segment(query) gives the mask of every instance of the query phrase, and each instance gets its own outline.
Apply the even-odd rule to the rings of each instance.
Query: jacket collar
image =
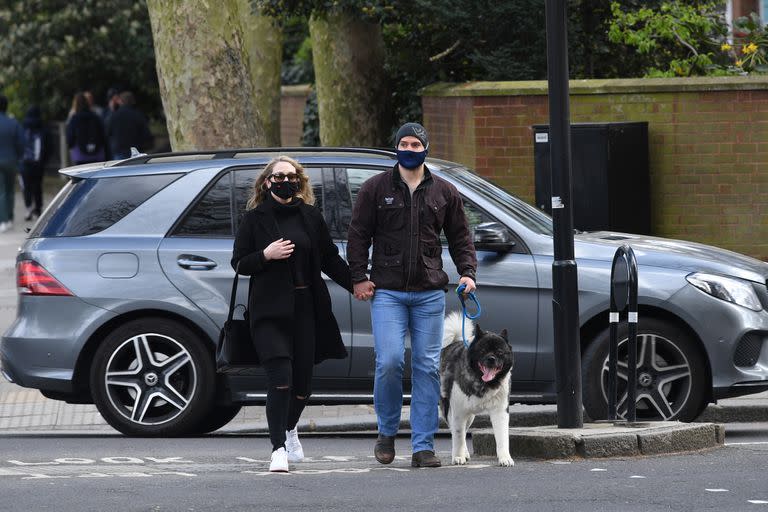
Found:
[[[275,216],[271,202],[273,199],[269,198],[258,205],[252,210],[260,215],[262,219],[262,224],[264,228],[271,237],[276,240],[282,236],[279,231],[279,227]],[[317,235],[314,229],[311,229],[312,223],[307,204],[302,202],[298,208],[302,217],[304,225],[307,229],[307,233],[312,241],[312,247],[317,248]]]
[[[399,172],[399,164],[395,164],[391,172],[392,183],[395,188],[405,184]],[[426,164],[424,164],[424,174],[422,182],[419,185],[419,187],[428,185],[432,180],[432,176]]]

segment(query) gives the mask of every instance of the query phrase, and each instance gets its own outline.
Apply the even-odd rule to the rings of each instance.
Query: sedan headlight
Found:
[[[715,297],[750,309],[756,311],[760,311],[762,306],[756,293],[750,282],[735,278],[718,275],[702,273],[696,273],[686,276],[688,282],[697,288]]]

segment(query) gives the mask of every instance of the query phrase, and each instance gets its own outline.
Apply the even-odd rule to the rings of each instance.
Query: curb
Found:
[[[510,454],[514,457],[542,459],[564,459],[651,456],[713,449],[724,445],[725,431],[724,426],[709,423],[693,424],[674,422],[643,423],[642,426],[619,426],[594,423],[586,424],[580,429],[559,429],[553,426],[535,428],[511,428],[509,436]],[[472,433],[472,442],[474,454],[480,456],[496,456],[496,444],[492,429],[483,429]]]

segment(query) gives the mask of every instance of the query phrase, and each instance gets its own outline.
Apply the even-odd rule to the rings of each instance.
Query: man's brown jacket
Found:
[[[450,253],[459,274],[475,279],[477,263],[474,247],[459,192],[452,184],[431,174],[425,165],[424,178],[411,196],[407,185],[402,179],[396,164],[392,171],[381,173],[367,180],[362,186],[356,199],[348,235],[347,259],[351,270],[353,284],[367,280],[369,246],[374,245],[370,277],[378,289],[413,291],[445,289],[448,283],[448,276],[442,269],[442,247],[440,235],[442,229],[447,239]]]

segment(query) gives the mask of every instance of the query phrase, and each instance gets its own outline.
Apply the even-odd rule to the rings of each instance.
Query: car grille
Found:
[[[750,367],[755,366],[761,353],[764,337],[758,333],[752,332],[748,333],[738,342],[734,356],[734,364],[739,367]]]

